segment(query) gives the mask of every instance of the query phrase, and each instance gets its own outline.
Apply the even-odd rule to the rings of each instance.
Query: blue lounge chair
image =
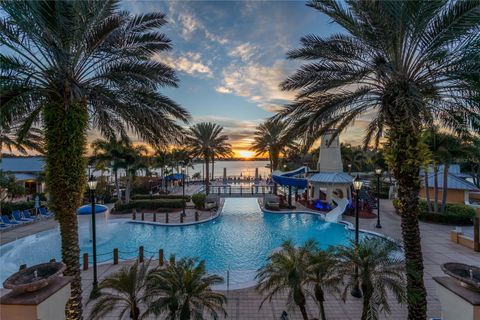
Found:
[[[15,209],[12,213],[12,216],[14,220],[20,223],[23,223],[33,221],[33,219],[26,219],[22,217],[20,211],[16,210]]]
[[[46,210],[46,208],[42,207],[40,209],[39,207],[39,212],[42,217],[50,217],[54,214],[53,213]]]
[[[4,224],[9,225],[18,225],[19,223],[15,221],[10,220],[6,215],[1,215],[1,219]]]
[[[33,217],[30,215],[30,211],[28,210],[24,210],[23,213],[22,212],[24,218],[26,219],[35,220],[36,218],[37,217]]]
[[[0,221],[0,230],[9,228],[11,225],[8,225],[6,224],[2,221]]]

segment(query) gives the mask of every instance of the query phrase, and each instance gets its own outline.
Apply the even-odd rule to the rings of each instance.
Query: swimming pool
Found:
[[[292,239],[295,244],[300,244],[313,237],[323,249],[331,245],[348,244],[354,233],[346,229],[342,224],[325,222],[319,216],[308,214],[291,214],[263,213],[255,198],[230,198],[225,200],[223,211],[219,218],[212,221],[196,225],[176,227],[172,226],[168,227],[134,223],[127,220],[112,220],[107,224],[97,227],[97,246],[98,262],[104,262],[112,259],[113,248],[119,248],[121,258],[134,258],[137,254],[139,246],[144,245],[146,257],[151,256],[158,259],[158,250],[163,247],[166,257],[174,252],[177,257],[189,256],[205,259],[208,271],[225,276],[229,269],[229,285],[230,289],[252,286],[256,270],[264,264],[267,256],[287,239]],[[0,277],[1,283],[11,274],[17,271],[21,264],[31,265],[47,261],[53,258],[60,260],[60,239],[59,230],[55,229],[29,236],[4,245],[0,247]],[[88,224],[82,223],[79,227],[80,245],[82,253],[91,253]]]

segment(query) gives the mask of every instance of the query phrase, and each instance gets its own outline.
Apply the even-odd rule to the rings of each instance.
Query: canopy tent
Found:
[[[176,174],[171,174],[165,177],[165,180],[169,181],[174,180],[181,180],[185,178],[186,178],[184,174],[178,173],[174,173]]]

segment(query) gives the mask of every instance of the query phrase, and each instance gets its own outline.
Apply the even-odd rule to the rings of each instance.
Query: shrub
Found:
[[[432,213],[427,211],[427,202],[421,199],[419,204],[420,208],[419,220],[423,221],[443,224],[464,225],[473,225],[473,219],[475,216],[475,211],[474,209],[462,204],[446,203],[445,213]],[[393,204],[398,215],[399,199],[394,199]]]
[[[205,207],[206,194],[203,194],[200,193],[192,195],[191,199],[193,202],[196,209],[204,209]]]
[[[181,199],[155,199],[153,200],[135,200],[131,201],[127,204],[125,204],[118,202],[115,205],[115,211],[120,212],[125,211],[129,211],[135,208],[136,210],[149,209],[153,210],[162,209],[174,209],[183,208],[185,204],[185,201]]]
[[[167,195],[163,194],[159,195],[154,195],[150,196],[149,194],[136,194],[138,195],[134,195],[130,198],[133,200],[148,200],[153,199],[151,200],[160,199],[185,199],[186,202],[190,201],[191,197],[187,195],[184,196],[180,195]]]
[[[4,215],[10,214],[15,210],[20,210],[31,209],[35,207],[35,202],[33,201],[24,201],[20,202],[3,202],[1,205],[1,214]]]

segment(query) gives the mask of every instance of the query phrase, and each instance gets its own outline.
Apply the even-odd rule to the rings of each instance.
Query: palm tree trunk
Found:
[[[128,204],[130,200],[131,186],[131,175],[127,167],[126,169],[126,179],[125,196],[125,203]]]
[[[115,186],[117,194],[117,198],[120,200],[121,200],[120,189],[118,175],[118,171],[116,168],[114,172]]]
[[[427,210],[430,214],[431,210],[431,204],[429,188],[428,179],[428,167],[424,167],[424,187],[426,199],[427,205]]]
[[[440,212],[438,210],[438,167],[437,163],[434,163],[433,167],[434,175],[434,212],[436,213]]]
[[[214,177],[214,161],[215,159],[213,155],[212,157],[212,180],[216,179]]]
[[[372,295],[372,288],[368,286],[362,285],[363,300],[363,304],[361,320],[367,320],[372,318],[373,317],[369,317],[370,311],[370,302]]]
[[[304,320],[309,320],[308,317],[307,311],[306,310],[305,303],[300,305],[299,304],[299,308],[301,313]]]
[[[205,160],[205,191],[208,196],[210,190],[209,189],[209,183],[210,185],[209,176],[209,161],[210,157],[207,155],[206,154],[204,158]]]
[[[317,285],[315,288],[315,297],[317,301],[319,304],[319,316],[321,320],[326,320],[326,316],[324,306],[324,301],[325,301],[324,297],[324,293],[320,286]]]
[[[426,295],[426,291],[423,278],[424,269],[418,218],[419,212],[419,194],[420,186],[419,171],[420,167],[419,142],[420,138],[414,127],[409,125],[401,120],[392,123],[388,141],[389,145],[388,148],[391,155],[390,165],[392,168],[393,174],[398,183],[399,212],[401,216],[401,224],[406,266],[407,284],[408,308],[408,319],[413,320],[419,320],[426,319],[427,304]]]
[[[70,297],[65,308],[66,319],[82,319],[82,292],[79,261],[80,251],[78,239],[76,210],[81,204],[86,182],[85,172],[87,163],[85,157],[86,132],[88,117],[86,103],[70,104],[69,98],[65,98],[67,102],[56,105],[46,105],[44,112],[44,118],[46,149],[46,181],[48,185],[50,196],[50,206],[60,224],[62,260],[66,265],[64,275],[72,277]]]
[[[442,213],[446,212],[445,211],[447,199],[448,187],[448,176],[449,166],[446,162],[444,165],[443,179],[442,196],[441,214]]]

